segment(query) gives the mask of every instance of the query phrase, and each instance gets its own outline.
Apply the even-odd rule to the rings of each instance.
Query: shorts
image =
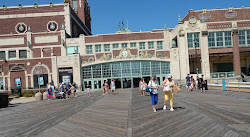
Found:
[[[116,89],[115,88],[115,87],[111,87],[111,91]]]
[[[191,86],[191,83],[187,83],[187,86]]]

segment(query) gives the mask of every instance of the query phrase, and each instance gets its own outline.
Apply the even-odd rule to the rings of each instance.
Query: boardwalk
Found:
[[[90,99],[86,95],[65,100],[43,101],[24,104],[16,104],[4,109],[0,109],[0,136],[7,137],[14,136],[67,137],[86,136],[97,137],[123,137],[164,136],[174,136],[178,137],[187,136],[197,137],[204,136],[217,136],[234,137],[241,136],[246,137],[250,136],[250,94],[248,93],[214,91],[210,91],[206,93],[202,93],[195,91],[188,93],[183,91],[174,95],[174,101],[175,111],[173,112],[162,110],[163,102],[163,94],[160,93],[157,113],[153,113],[150,100],[150,96],[141,97],[137,89],[124,89],[118,90],[118,94],[114,95],[111,94],[103,96],[101,92],[94,92]]]

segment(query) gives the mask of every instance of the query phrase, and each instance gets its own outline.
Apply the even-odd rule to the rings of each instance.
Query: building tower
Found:
[[[88,28],[91,32],[91,20],[90,11],[90,7],[87,0],[70,0],[70,4],[73,9],[78,16],[82,21]]]

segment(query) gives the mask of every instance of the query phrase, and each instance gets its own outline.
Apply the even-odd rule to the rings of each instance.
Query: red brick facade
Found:
[[[164,33],[162,32],[154,33],[150,32],[146,32],[144,33],[133,33],[117,34],[102,35],[92,36],[86,36],[85,38],[85,42],[88,43],[107,42],[122,41],[127,41],[140,40],[157,39],[163,39],[164,37]]]
[[[249,20],[249,17],[245,15],[250,15],[250,8],[236,8],[231,11],[236,12],[236,17],[234,17],[230,18],[226,16],[226,13],[230,10],[226,9],[221,9],[207,10],[207,13],[209,13],[211,17],[208,19],[206,19],[206,22],[217,22],[228,21],[245,20]],[[195,18],[196,16],[196,19],[200,20],[201,16],[199,15],[204,12],[202,10],[198,11],[190,10],[186,16],[184,17],[182,21],[185,22],[183,21],[188,21],[190,17],[194,16]]]

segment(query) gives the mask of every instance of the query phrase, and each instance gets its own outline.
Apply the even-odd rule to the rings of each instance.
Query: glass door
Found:
[[[4,88],[3,78],[0,78],[0,91],[5,89]]]

